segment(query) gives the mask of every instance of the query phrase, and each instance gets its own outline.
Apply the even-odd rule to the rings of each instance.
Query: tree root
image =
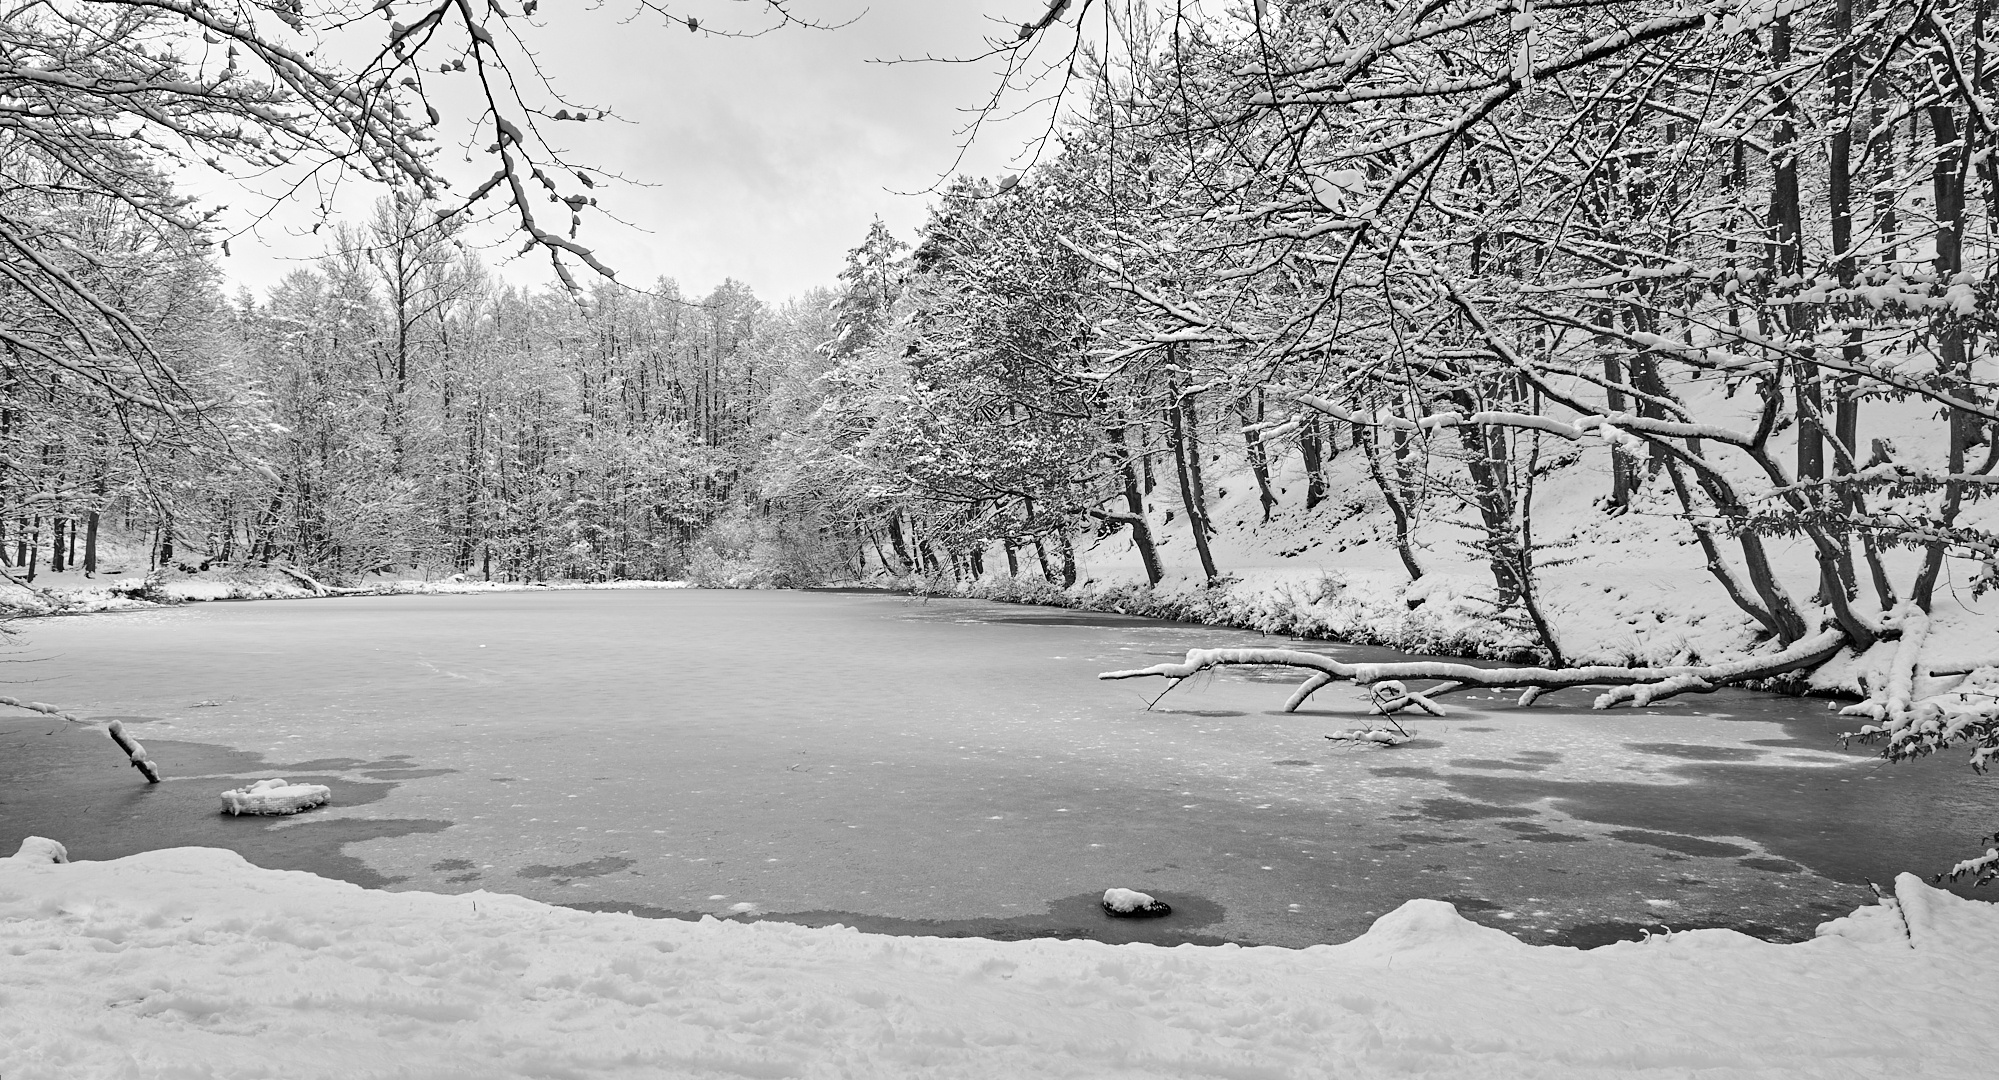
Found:
[[[1283,711],[1293,712],[1316,691],[1338,680],[1370,685],[1390,680],[1439,679],[1447,684],[1421,693],[1401,692],[1377,704],[1377,710],[1388,714],[1411,706],[1442,713],[1432,699],[1444,693],[1467,689],[1527,688],[1520,701],[1523,706],[1549,691],[1610,683],[1611,689],[1595,698],[1594,708],[1607,709],[1623,703],[1637,707],[1685,692],[1708,692],[1725,685],[1769,677],[1822,664],[1848,645],[1848,637],[1836,627],[1800,641],[1780,652],[1712,665],[1651,668],[1600,665],[1574,668],[1481,668],[1461,663],[1438,661],[1349,664],[1316,653],[1281,649],[1194,649],[1182,662],[1100,673],[1099,679],[1109,680],[1156,676],[1178,681],[1204,671],[1226,666],[1274,666],[1299,668],[1312,672],[1287,701]]]

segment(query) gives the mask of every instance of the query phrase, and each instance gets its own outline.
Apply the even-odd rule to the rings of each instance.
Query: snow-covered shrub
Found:
[[[687,569],[688,580],[703,588],[802,588],[852,578],[852,562],[841,548],[838,537],[810,522],[791,517],[759,517],[743,509],[720,517],[699,539]]]

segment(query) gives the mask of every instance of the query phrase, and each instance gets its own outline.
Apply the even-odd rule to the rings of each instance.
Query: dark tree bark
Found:
[[[1324,501],[1328,493],[1328,486],[1325,480],[1322,427],[1320,421],[1316,417],[1307,419],[1299,431],[1299,445],[1306,475],[1307,487],[1304,505],[1306,510],[1311,510]]]
[[[1195,419],[1190,395],[1181,395],[1174,389],[1167,408],[1167,428],[1170,447],[1175,462],[1182,502],[1206,582],[1213,583],[1219,576],[1209,545],[1210,526],[1207,518],[1198,447],[1193,430]]]
[[[1106,428],[1106,436],[1111,452],[1117,455],[1127,510],[1127,514],[1110,516],[1112,520],[1120,521],[1128,526],[1133,544],[1138,550],[1150,585],[1156,586],[1163,578],[1152,534],[1147,521],[1139,477],[1126,438],[1126,429],[1121,425]],[[1073,577],[1073,572],[1065,568],[1065,577]]]
[[[1264,418],[1264,401],[1261,389],[1253,389],[1243,400],[1244,435],[1247,459],[1259,491],[1262,520],[1267,523],[1270,519],[1277,501],[1272,491],[1268,463],[1268,452],[1260,429],[1255,426],[1261,424]]]

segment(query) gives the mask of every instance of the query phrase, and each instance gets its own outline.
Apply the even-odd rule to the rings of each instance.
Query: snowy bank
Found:
[[[302,873],[259,869],[223,849],[183,848],[67,865],[0,859],[0,1074],[11,1080],[113,1076],[322,1077],[867,1076],[1578,1077],[1652,1075],[1967,1078],[1990,1075],[1986,1026],[1999,990],[1999,908],[1939,892],[1904,874],[1895,885],[1900,904],[1863,908],[1803,944],[1775,945],[1724,930],[1685,932],[1588,951],[1531,945],[1464,920],[1441,901],[1412,900],[1348,943],[1301,950],[886,937],[777,923],[660,921],[573,911],[503,894],[380,893]]]
[[[641,590],[685,588],[687,582],[646,580],[498,582],[460,576],[421,579],[385,577],[365,580],[354,586],[313,588],[303,581],[275,572],[233,570],[208,574],[86,578],[77,573],[43,574],[32,588],[0,579],[0,613],[29,616],[131,610],[186,603],[231,600],[296,599],[336,596],[453,595],[554,590],[599,589]]]

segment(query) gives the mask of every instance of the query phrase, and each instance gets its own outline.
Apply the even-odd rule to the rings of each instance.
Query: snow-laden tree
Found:
[[[1978,567],[1977,591],[1996,575],[1988,490],[1998,461],[1991,365],[1994,175],[1988,115],[1995,72],[1983,4],[1722,1],[1691,6],[1612,0],[1557,5],[1472,1],[1422,4],[1268,3],[1217,11],[1177,6],[1150,23],[1126,22],[1112,110],[1080,122],[1123,125],[1121,161],[1158,182],[1158,223],[1074,245],[1144,313],[1101,350],[1106,357],[1196,339],[1214,378],[1293,403],[1299,415],[1359,428],[1380,466],[1418,460],[1430,486],[1469,505],[1501,599],[1533,615],[1532,461],[1554,452],[1610,456],[1610,512],[1642,499],[1671,509],[1721,586],[1770,643],[1743,662],[1651,668],[1335,668],[1292,654],[1274,661],[1319,668],[1313,682],[1434,675],[1460,686],[1551,687],[1613,682],[1605,706],[1851,661],[1870,694],[1862,734],[1885,735],[1897,756],[1969,740],[1981,767],[1999,742],[1984,676],[1932,668],[1923,647],[1946,563]],[[1816,589],[1803,594],[1772,565],[1771,538],[1802,538],[1818,560]],[[1205,653],[1146,673],[1180,676],[1216,663],[1273,662],[1272,655]],[[1392,503],[1398,468],[1374,469]]]

